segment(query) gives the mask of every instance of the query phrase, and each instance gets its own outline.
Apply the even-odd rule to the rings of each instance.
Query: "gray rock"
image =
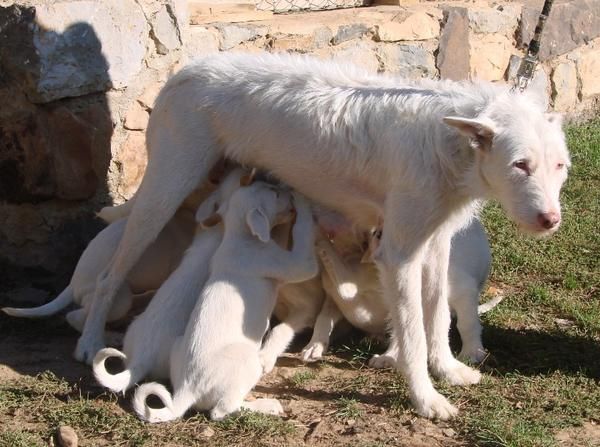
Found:
[[[368,33],[370,29],[367,25],[361,24],[352,24],[350,25],[346,25],[340,26],[337,32],[332,40],[332,45],[337,45],[343,42],[359,38]]]
[[[9,75],[20,82],[29,99],[34,102],[43,103],[58,99],[106,91],[111,87],[120,88],[126,86],[141,68],[146,49],[147,24],[142,10],[134,0],[80,0],[48,3],[31,8],[16,5],[6,8],[0,8],[0,48],[0,64],[8,69]]]
[[[221,34],[220,49],[224,51],[230,49],[243,42],[255,39],[261,35],[261,28],[246,25],[230,24],[222,24],[217,27]]]
[[[412,79],[425,77],[432,78],[436,76],[437,72],[433,52],[419,44],[404,44],[398,45],[390,44],[384,46],[380,54],[383,61],[384,71],[396,74],[402,77]]]
[[[174,14],[174,12],[170,5],[163,5],[155,15],[152,21],[152,34],[159,54],[165,54],[180,47],[181,43],[179,31],[177,25],[177,18]]]
[[[543,61],[568,52],[586,43],[600,35],[600,0],[574,0],[565,2],[555,2],[543,33],[539,57]],[[541,2],[539,7],[525,6],[522,11],[520,31],[518,37],[518,45],[523,48],[527,46],[532,38],[541,10]]]
[[[469,38],[469,21],[467,8],[448,8],[445,12],[446,19],[441,34],[437,59],[437,65],[442,79],[460,80],[467,79],[469,75],[470,69]]]

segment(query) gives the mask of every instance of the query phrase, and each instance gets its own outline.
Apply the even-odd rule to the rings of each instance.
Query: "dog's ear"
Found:
[[[487,150],[491,149],[493,139],[496,132],[494,124],[490,119],[472,119],[457,117],[444,117],[443,122],[459,131],[458,132],[472,140],[471,141],[471,146],[477,149]]]
[[[240,178],[240,186],[248,186],[253,183],[255,175],[256,175],[256,168],[252,168],[250,172]]]
[[[270,241],[270,224],[269,220],[263,210],[259,208],[252,208],[246,215],[246,220],[247,224],[251,231],[254,236],[258,237],[260,241],[266,243]]]

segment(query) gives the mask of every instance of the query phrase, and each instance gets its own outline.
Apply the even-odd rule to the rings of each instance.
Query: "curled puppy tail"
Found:
[[[181,393],[173,399],[171,393],[161,384],[154,382],[141,385],[136,391],[133,400],[133,407],[140,419],[152,423],[171,421],[182,417],[185,413],[194,403],[194,397],[192,393]],[[157,409],[149,407],[147,403],[147,398],[151,395],[156,395],[162,402],[165,407]]]
[[[135,196],[128,201],[120,205],[110,206],[104,207],[99,211],[95,215],[109,224],[114,222],[125,217],[129,216],[134,203]]]
[[[127,358],[125,354],[118,350],[113,348],[104,348],[97,353],[93,360],[93,370],[96,380],[103,386],[114,392],[124,392],[133,384],[135,379],[132,378],[131,370],[127,368],[124,370],[116,374],[109,373],[106,369],[105,362],[108,358],[113,357],[119,358],[126,362]]]
[[[74,301],[74,295],[71,286],[67,286],[54,300],[44,305],[32,308],[23,308],[5,307],[1,310],[10,316],[28,318],[37,318],[50,316],[55,314],[66,307]]]

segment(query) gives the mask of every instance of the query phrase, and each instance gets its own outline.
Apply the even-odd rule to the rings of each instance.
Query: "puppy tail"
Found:
[[[124,392],[131,386],[134,381],[132,378],[131,370],[127,368],[116,374],[112,374],[107,371],[105,363],[107,359],[112,357],[119,358],[126,362],[127,356],[119,350],[112,348],[104,348],[97,353],[93,360],[93,372],[96,379],[102,386],[114,392]]]
[[[493,298],[485,303],[479,305],[478,308],[478,315],[482,315],[496,307],[503,299],[505,297],[502,295],[497,295],[497,296]]]
[[[26,318],[37,318],[50,316],[55,314],[66,307],[74,301],[74,295],[71,286],[67,286],[60,295],[50,302],[41,306],[30,308],[23,308],[5,307],[1,310],[10,316]]]
[[[152,423],[171,421],[182,417],[185,413],[194,403],[192,393],[179,393],[180,399],[174,399],[169,391],[161,384],[154,382],[144,384],[137,388],[133,398],[133,406],[134,410],[140,419]],[[154,395],[160,399],[165,407],[162,408],[151,408],[147,403],[147,399],[149,395]]]

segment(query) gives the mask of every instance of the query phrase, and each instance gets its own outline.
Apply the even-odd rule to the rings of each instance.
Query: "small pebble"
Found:
[[[66,426],[60,426],[57,433],[57,439],[59,446],[64,447],[78,447],[78,437],[75,431],[72,427],[64,425]]]
[[[205,427],[204,427],[200,433],[200,437],[201,436],[205,438],[211,438],[215,433],[215,432],[211,427],[207,426]]]
[[[456,432],[451,428],[445,428],[447,429],[443,429],[442,432],[446,437],[450,437],[450,438],[455,436],[456,434]]]

